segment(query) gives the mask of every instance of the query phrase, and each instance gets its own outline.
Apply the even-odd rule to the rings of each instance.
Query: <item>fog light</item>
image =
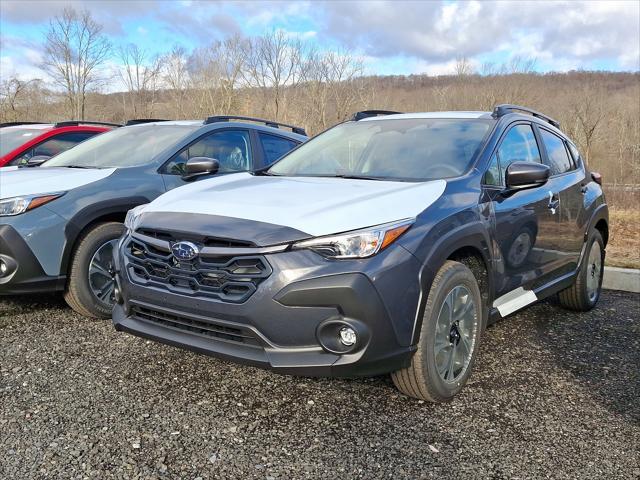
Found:
[[[344,327],[340,329],[339,334],[341,343],[346,346],[351,346],[355,344],[357,340],[357,336],[355,330],[350,327]]]
[[[122,304],[123,302],[123,298],[121,294],[120,290],[117,284],[116,285],[114,288],[113,295],[114,293],[114,300],[117,302],[115,303]]]
[[[7,265],[4,263],[5,262],[0,260],[0,274],[4,275],[7,271],[8,268]]]

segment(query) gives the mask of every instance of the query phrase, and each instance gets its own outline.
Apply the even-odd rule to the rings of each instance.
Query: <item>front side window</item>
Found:
[[[573,167],[563,140],[556,135],[543,129],[540,129],[542,140],[545,146],[547,153],[547,159],[545,162],[550,168],[550,176],[561,174],[570,171]]]
[[[13,165],[18,165],[27,164],[30,158],[37,156],[43,156],[52,157],[69,149],[75,146],[79,143],[95,135],[100,132],[78,132],[76,133],[65,133],[49,139],[36,146],[11,163]]]
[[[520,124],[511,128],[504,137],[495,154],[493,155],[484,177],[484,182],[486,185],[499,186],[504,186],[505,171],[511,163],[518,161],[524,161],[540,163],[541,158],[538,146],[531,125]]]
[[[473,119],[452,119],[413,118],[407,119],[368,120],[344,123],[333,128],[309,141],[274,164],[267,173],[274,175],[299,176],[350,177],[405,181],[423,181],[460,176],[470,168],[493,124],[493,120]]]
[[[187,160],[194,157],[205,157],[218,160],[220,167],[218,173],[226,173],[246,171],[250,170],[252,165],[249,132],[242,130],[226,130],[212,133],[202,138],[184,149],[173,157],[163,168],[163,173],[177,175],[183,175],[185,171],[185,165]]]
[[[73,167],[96,168],[131,167],[143,165],[151,162],[155,156],[176,143],[191,133],[201,125],[186,125],[148,124],[129,127],[118,128],[91,138],[66,151],[61,153],[45,163],[42,167]]]
[[[265,165],[269,165],[273,163],[298,145],[298,143],[292,140],[283,137],[262,133],[260,131],[259,136],[265,157]]]

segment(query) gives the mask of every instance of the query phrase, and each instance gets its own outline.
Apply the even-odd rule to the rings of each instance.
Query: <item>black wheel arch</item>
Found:
[[[98,202],[86,207],[79,211],[70,219],[65,228],[65,233],[66,241],[61,261],[61,272],[68,272],[70,261],[75,247],[78,241],[85,232],[95,224],[112,221],[117,222],[124,222],[128,210],[140,205],[150,202],[150,199],[140,196],[134,197],[126,197]]]
[[[412,344],[416,343],[419,338],[429,290],[438,271],[447,260],[454,260],[467,264],[477,277],[478,272],[474,270],[474,261],[479,269],[483,269],[484,273],[479,281],[481,293],[486,303],[484,310],[487,316],[489,310],[487,306],[491,304],[493,297],[492,258],[490,246],[490,238],[486,226],[480,221],[465,224],[453,229],[446,235],[441,237],[435,241],[430,253],[423,263],[420,273],[420,281],[422,292],[415,318],[412,339]]]

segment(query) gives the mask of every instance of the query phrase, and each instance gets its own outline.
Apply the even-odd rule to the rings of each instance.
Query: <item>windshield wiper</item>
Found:
[[[334,175],[329,176],[331,177],[349,179],[358,179],[367,180],[380,181],[384,181],[389,180],[386,178],[360,175],[344,174],[338,174]]]
[[[66,165],[62,167],[68,168],[87,169],[98,169],[101,167],[91,166],[72,165]]]

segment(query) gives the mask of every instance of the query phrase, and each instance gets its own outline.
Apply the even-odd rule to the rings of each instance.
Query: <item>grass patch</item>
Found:
[[[606,264],[610,266],[633,268],[640,268],[640,208],[635,209],[610,209],[609,213],[610,229],[610,236],[607,248]]]

